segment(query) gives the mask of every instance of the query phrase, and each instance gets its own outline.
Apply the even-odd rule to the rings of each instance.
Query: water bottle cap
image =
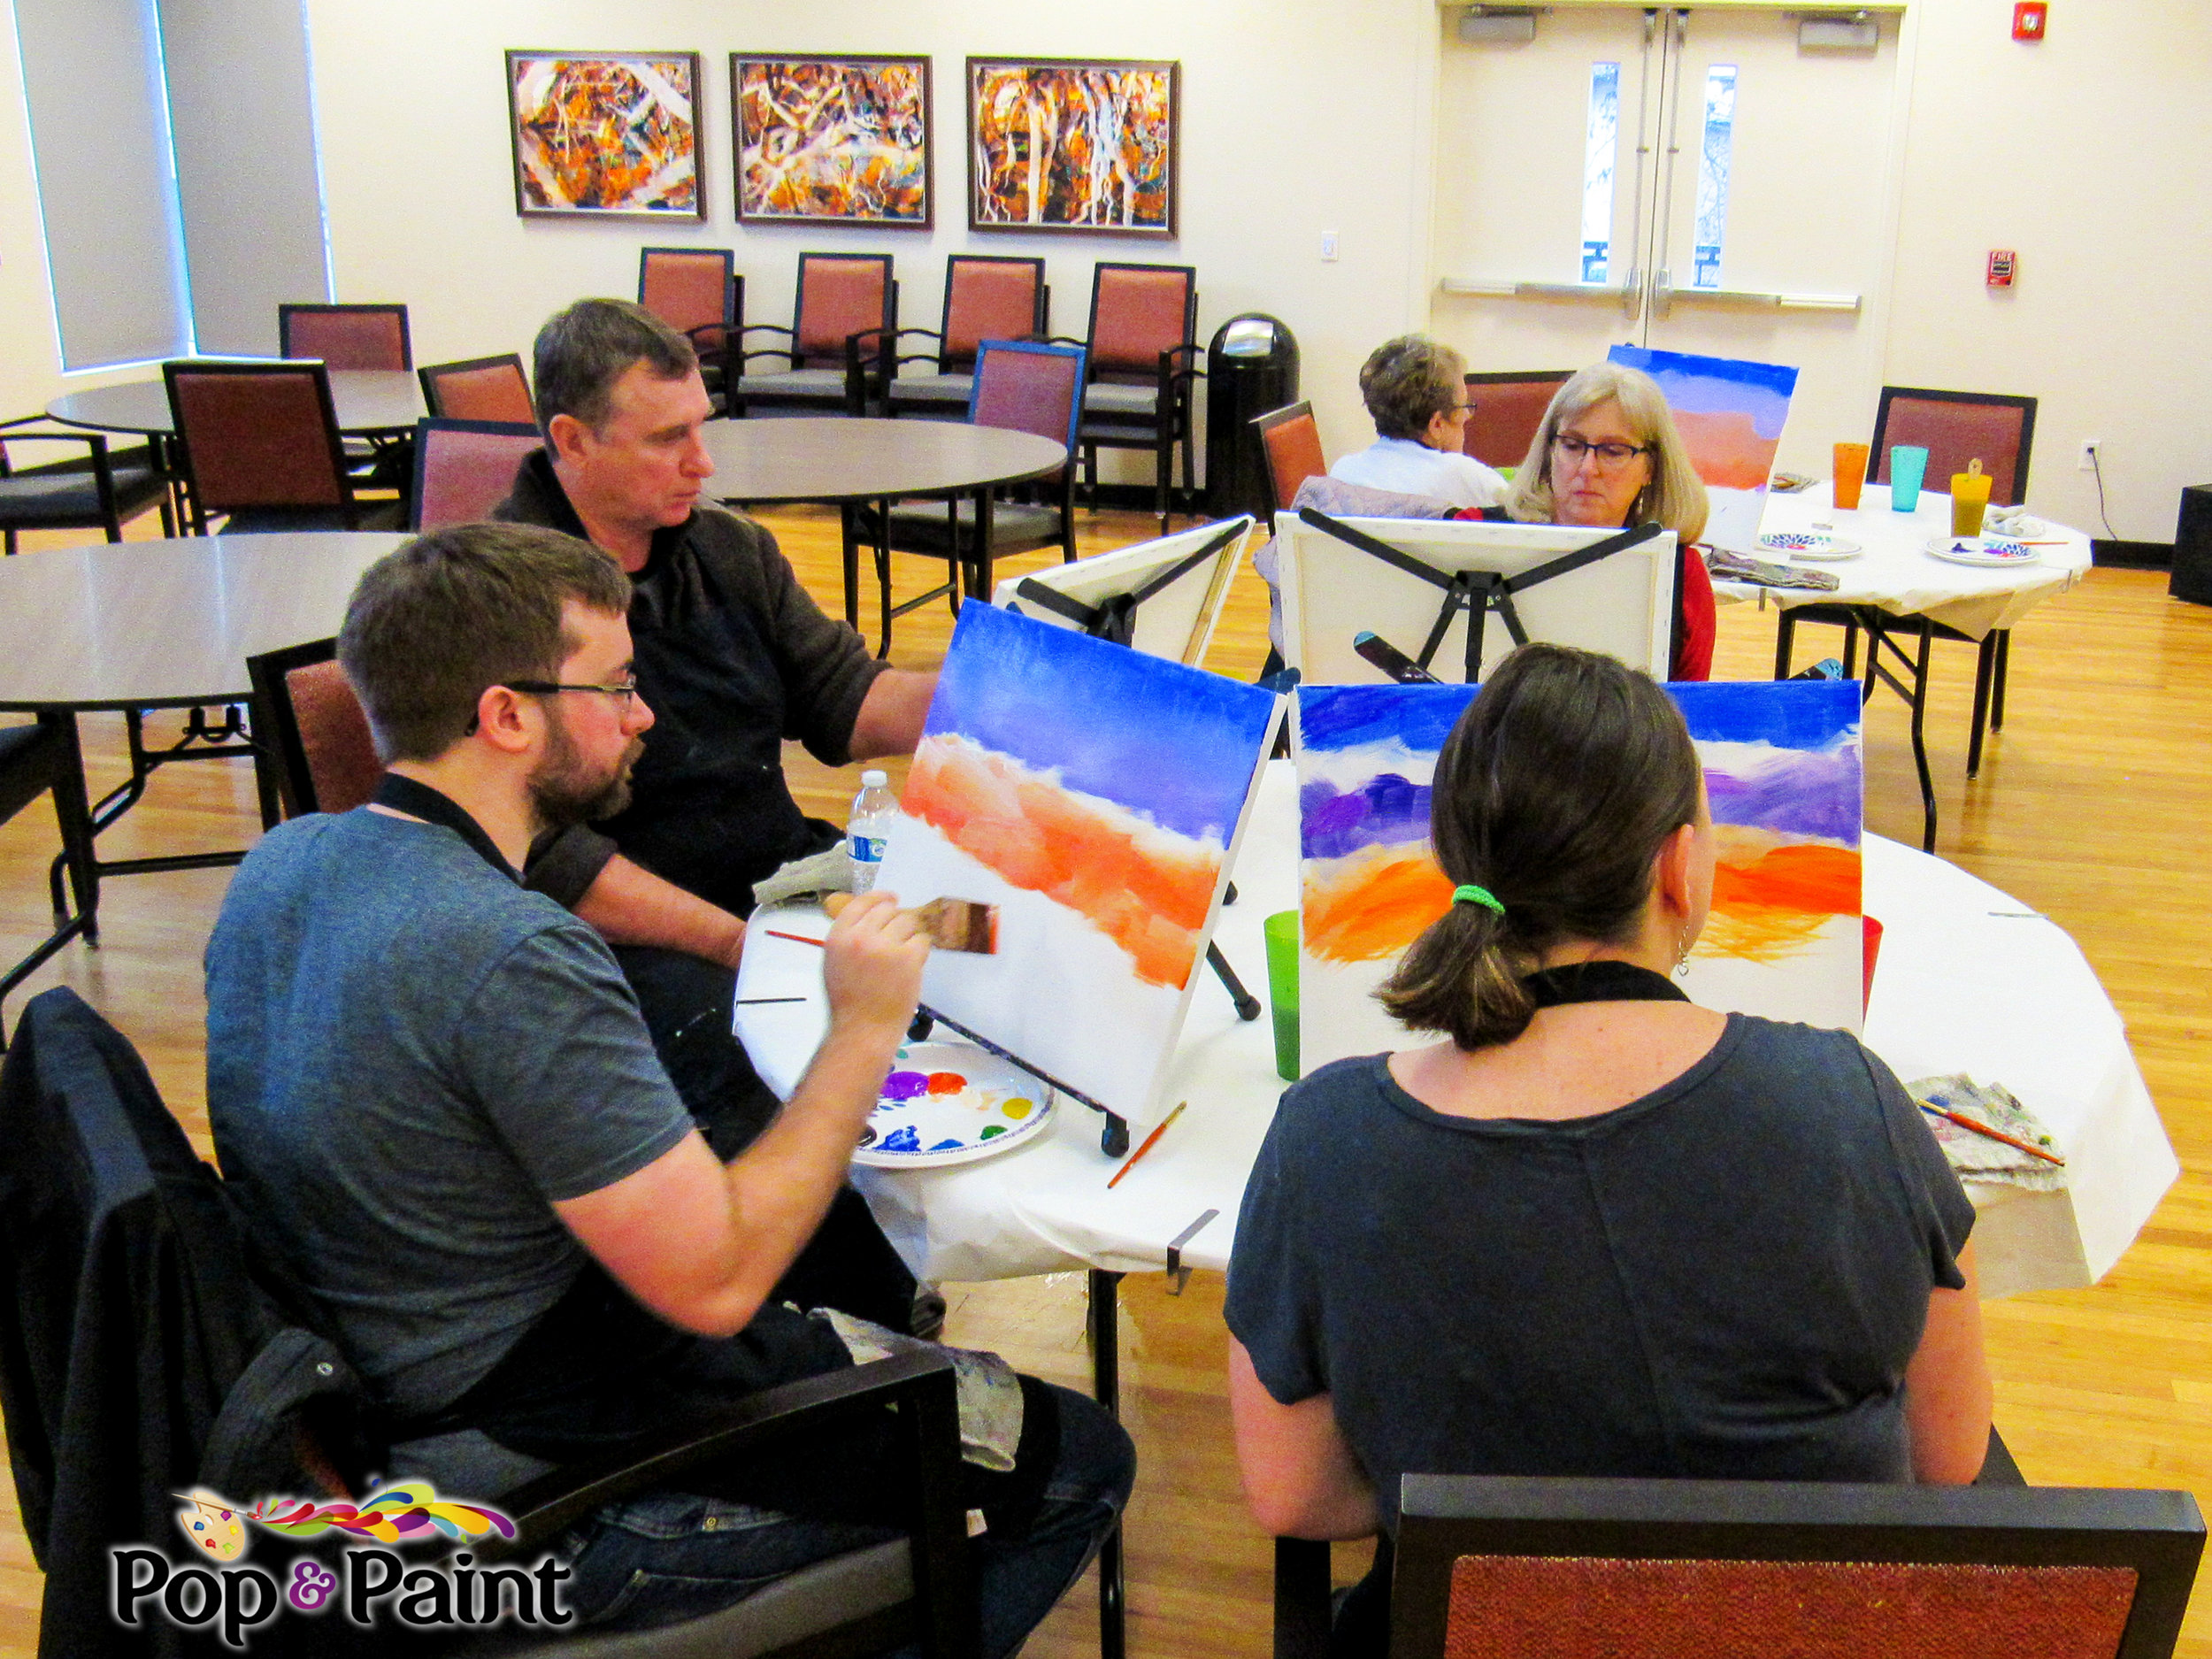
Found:
[[[862,781],[864,787],[886,786],[887,782],[887,774],[885,771],[874,769],[864,770],[862,775]]]

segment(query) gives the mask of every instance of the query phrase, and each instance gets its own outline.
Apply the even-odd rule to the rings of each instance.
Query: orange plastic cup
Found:
[[[1837,509],[1850,511],[1858,507],[1870,458],[1870,446],[1861,442],[1836,442],[1833,447],[1833,477],[1832,503]]]
[[[1992,475],[1977,471],[1951,476],[1952,534],[1960,537],[1973,537],[1981,534],[1984,516],[1991,495]]]

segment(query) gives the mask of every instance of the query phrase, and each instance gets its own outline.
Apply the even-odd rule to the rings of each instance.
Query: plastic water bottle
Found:
[[[849,816],[847,843],[855,893],[872,891],[880,868],[888,828],[899,808],[884,771],[872,769],[863,772],[862,787],[853,802]]]

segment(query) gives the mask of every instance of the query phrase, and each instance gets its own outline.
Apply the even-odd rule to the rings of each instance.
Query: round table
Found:
[[[1976,640],[2011,627],[2036,604],[2070,588],[2092,565],[2089,538],[2079,531],[2050,522],[2032,539],[2059,543],[2039,548],[2037,564],[2008,569],[1970,567],[1940,560],[1925,550],[1930,539],[1950,532],[1950,496],[1924,490],[1913,513],[1892,511],[1888,486],[1864,485],[1858,509],[1845,511],[1832,506],[1831,484],[1820,483],[1797,494],[1770,493],[1760,524],[1762,534],[1819,529],[1865,549],[1857,557],[1834,562],[1797,561],[1796,568],[1824,571],[1839,579],[1833,592],[1768,588],[1745,583],[1715,582],[1716,597],[1723,603],[1756,602],[1789,609],[1812,603],[1864,605],[1897,616],[1924,617]],[[1754,550],[1754,557],[1789,563],[1786,555]]]
[[[334,634],[362,571],[407,538],[393,534],[321,532],[230,535],[100,544],[48,550],[0,561],[0,710],[27,710],[65,729],[70,755],[79,756],[75,722],[79,712],[241,703],[250,695],[247,657]],[[243,735],[231,722],[211,731],[196,722],[178,749],[149,755],[133,738],[133,778],[94,809],[88,804],[81,763],[56,793],[65,834],[95,835],[137,801],[151,770],[168,760],[216,754],[253,755],[266,821],[273,821],[273,778],[261,751],[235,741]],[[101,876],[235,864],[242,851],[99,861],[85,847],[89,879],[80,903],[90,919]]]
[[[717,469],[709,487],[717,499],[733,504],[825,503],[841,507],[844,618],[858,628],[859,505],[912,497],[951,497],[974,493],[977,555],[962,558],[967,593],[987,600],[993,592],[991,495],[994,487],[1045,476],[1067,465],[1068,451],[1060,442],[1032,434],[955,421],[830,417],[710,420],[702,429],[702,442]],[[886,584],[883,594],[882,648],[887,653],[892,618],[946,592],[943,588],[894,608]]]
[[[1904,700],[1911,711],[1911,740],[1924,808],[1923,850],[1934,849],[1939,813],[1924,733],[1934,641],[1949,639],[1978,645],[1966,772],[1969,780],[1978,774],[1985,732],[2002,729],[2012,626],[2036,604],[2070,588],[2092,563],[2089,539],[2078,531],[2047,522],[2030,538],[2042,543],[2037,563],[2008,568],[1970,567],[1940,558],[1926,550],[1932,538],[1950,539],[1950,496],[1923,490],[1913,513],[1893,511],[1888,486],[1866,484],[1856,510],[1839,510],[1832,504],[1832,485],[1823,483],[1794,495],[1769,494],[1760,532],[1820,531],[1862,545],[1860,555],[1842,561],[1789,561],[1779,552],[1759,557],[1825,572],[1838,580],[1833,590],[1771,588],[1750,583],[1715,582],[1717,602],[1773,603],[1784,611],[1778,631],[1775,677],[1791,672],[1796,612],[1819,607],[1809,619],[1848,624],[1843,659],[1846,676],[1863,676],[1870,696],[1876,684],[1886,685]],[[1863,672],[1855,657],[1860,632],[1868,636]]]
[[[840,503],[915,496],[952,495],[1043,476],[1066,465],[1065,446],[1036,434],[960,422],[905,419],[822,418],[714,420],[702,427],[702,442],[717,469],[709,488],[719,501],[749,504],[812,502]]]
[[[332,371],[328,374],[337,425],[343,434],[365,436],[408,433],[426,412],[416,374],[410,371]],[[157,379],[95,388],[59,396],[47,406],[47,417],[61,423],[97,429],[170,437],[174,429],[165,382]]]
[[[2089,1285],[2114,1265],[2179,1171],[2113,1005],[2062,929],[1952,864],[1870,834],[1863,840],[1865,906],[1886,927],[1863,1039],[1905,1080],[1962,1071],[2008,1087],[2049,1129],[2069,1158],[2070,1188],[2057,1193],[1978,1190],[1977,1238],[1985,1296]],[[1184,1265],[1225,1268],[1245,1183],[1284,1084],[1274,1073],[1270,1021],[1240,1022],[1213,976],[1201,973],[1179,1047],[1169,1097],[1190,1102],[1148,1156],[1112,1191],[1094,1112],[1062,1102],[1048,1132],[1028,1145],[974,1164],[931,1171],[854,1171],[880,1221],[918,1273],[953,1280],[1017,1276],[1086,1267],[1116,1273],[1160,1268],[1175,1240]],[[758,926],[749,934],[738,996],[805,995],[807,1002],[740,1007],[737,1030],[762,1077],[787,1096],[826,1031],[819,949],[771,938]],[[1263,917],[1297,903],[1296,780],[1289,762],[1271,764],[1234,869],[1239,902],[1223,910],[1217,941],[1250,983],[1263,984]]]

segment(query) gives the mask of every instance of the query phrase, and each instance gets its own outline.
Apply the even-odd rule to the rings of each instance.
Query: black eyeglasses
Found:
[[[635,679],[622,683],[611,684],[566,683],[533,680],[516,680],[505,682],[509,689],[526,694],[543,695],[568,692],[596,693],[614,697],[626,705],[637,696],[640,687]]]
[[[1612,469],[1625,465],[1633,457],[1649,452],[1652,445],[1637,446],[1617,442],[1589,442],[1579,438],[1564,434],[1555,434],[1552,441],[1553,446],[1571,466],[1586,456],[1594,456],[1602,468]]]

